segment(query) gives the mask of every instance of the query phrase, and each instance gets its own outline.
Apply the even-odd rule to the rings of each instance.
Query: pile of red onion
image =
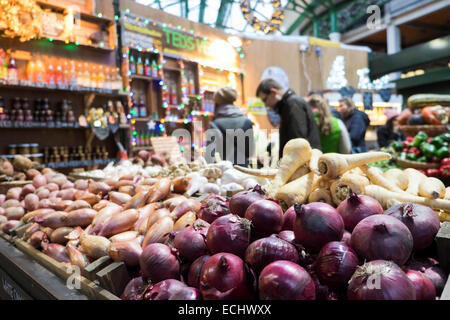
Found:
[[[261,187],[262,186],[257,185],[256,187],[249,191],[243,191],[235,195],[230,199],[229,206],[231,213],[239,216],[244,217],[247,209],[250,205],[259,200],[267,199],[266,198],[265,194]]]
[[[229,204],[226,198],[215,194],[210,194],[206,199],[202,201],[200,210],[198,214],[199,218],[209,223],[209,224],[218,218],[222,216],[230,214]]]
[[[372,215],[377,214],[383,214],[383,209],[379,202],[373,198],[369,196],[361,195],[352,192],[348,198],[341,202],[341,203],[337,208],[337,210],[342,217],[344,222],[345,229],[351,232],[358,223],[365,218]]]

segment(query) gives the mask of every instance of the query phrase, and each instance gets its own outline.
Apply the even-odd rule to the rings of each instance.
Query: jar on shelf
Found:
[[[32,154],[38,154],[39,152],[39,144],[35,143],[31,144],[30,145],[30,149]]]
[[[30,154],[30,144],[19,144],[18,146],[18,150],[19,154],[23,155],[27,155]]]
[[[36,162],[38,163],[42,163],[43,161],[44,155],[42,153],[38,153],[36,154],[32,154],[31,156],[31,160]]]
[[[16,155],[17,153],[17,147],[19,147],[15,144],[12,144],[8,146],[9,151],[9,155]]]

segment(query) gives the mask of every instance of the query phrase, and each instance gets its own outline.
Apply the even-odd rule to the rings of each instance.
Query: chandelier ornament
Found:
[[[274,11],[271,18],[266,20],[260,20],[256,15],[254,11],[251,6],[250,0],[241,0],[240,3],[241,11],[245,18],[248,22],[255,30],[262,31],[266,34],[271,33],[279,29],[284,19],[284,12],[280,0],[273,0],[271,1]]]

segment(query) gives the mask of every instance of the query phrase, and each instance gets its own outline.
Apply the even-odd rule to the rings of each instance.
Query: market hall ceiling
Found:
[[[138,3],[178,16],[194,21],[206,24],[212,27],[222,29],[228,32],[258,33],[265,34],[260,30],[256,30],[244,16],[242,7],[244,3],[251,8],[253,15],[260,21],[269,21],[274,18],[273,13],[278,7],[283,10],[283,19],[278,31],[273,32],[285,35],[297,35],[302,34],[327,38],[330,32],[343,32],[365,20],[366,10],[369,5],[375,4],[381,7],[391,0],[249,0],[245,1],[239,0],[134,0]]]

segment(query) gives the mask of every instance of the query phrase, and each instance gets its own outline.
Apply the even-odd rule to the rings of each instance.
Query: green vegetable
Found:
[[[396,151],[401,151],[403,148],[403,143],[399,141],[394,141],[391,145],[392,148]]]
[[[440,159],[448,157],[450,154],[449,150],[447,146],[442,146],[442,147],[435,151],[435,155]]]
[[[431,156],[435,155],[436,151],[437,150],[435,146],[429,143],[424,142],[420,144],[420,149],[424,155],[428,157],[433,157]]]
[[[406,155],[406,159],[412,161],[416,161],[417,159],[417,155],[413,153],[410,153]]]
[[[418,160],[415,161],[426,163],[427,161],[427,157],[426,156],[422,156],[416,159]]]
[[[446,142],[450,143],[450,133],[445,133],[439,136],[439,137],[443,138],[441,139],[444,140]]]
[[[415,136],[415,137],[411,145],[414,147],[419,147],[421,143],[427,140],[428,139],[428,135],[425,132],[421,131]]]
[[[429,142],[432,144],[437,148],[439,148],[443,146],[444,142],[445,141],[441,138],[443,137],[438,136],[436,137],[435,137]]]

